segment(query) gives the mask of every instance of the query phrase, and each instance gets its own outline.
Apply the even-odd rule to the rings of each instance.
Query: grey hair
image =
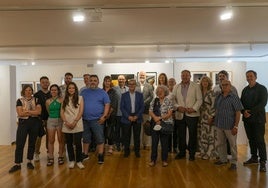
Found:
[[[165,96],[168,96],[169,95],[169,91],[167,86],[163,85],[159,85],[158,87],[157,85],[156,91],[156,95],[158,95],[159,89],[163,89],[164,91]]]

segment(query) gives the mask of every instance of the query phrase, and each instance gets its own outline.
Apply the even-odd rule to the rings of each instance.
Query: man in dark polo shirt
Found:
[[[38,99],[38,100],[41,105],[42,109],[40,117],[41,117],[43,124],[46,130],[48,115],[48,113],[46,109],[46,105],[45,104],[47,99],[51,97],[51,95],[49,89],[50,81],[49,83],[49,79],[47,76],[43,76],[40,78],[40,82],[41,90],[40,90],[34,94],[34,97]],[[41,138],[43,137],[37,137],[35,148],[34,160],[37,161],[39,161],[39,157],[41,144]],[[48,150],[48,138],[46,135],[46,147]]]
[[[243,163],[245,164],[243,165],[258,164],[260,161],[260,166],[259,170],[262,172],[266,172],[266,159],[267,161],[266,146],[264,136],[265,132],[265,128],[266,118],[265,107],[267,103],[267,91],[266,87],[256,82],[257,77],[257,73],[252,70],[246,71],[246,77],[248,84],[243,90],[241,97],[241,101],[244,107],[243,113],[243,117],[244,125],[249,142],[250,149],[251,153],[251,158]],[[258,157],[261,159],[258,161]]]

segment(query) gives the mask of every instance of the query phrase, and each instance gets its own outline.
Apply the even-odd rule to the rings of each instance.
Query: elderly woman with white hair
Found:
[[[173,120],[172,115],[173,107],[172,103],[167,96],[168,96],[169,92],[167,87],[163,85],[159,85],[156,90],[156,95],[157,97],[151,102],[149,110],[149,115],[151,116],[153,125],[152,137],[151,156],[151,161],[148,166],[155,166],[157,158],[157,152],[159,140],[160,140],[161,144],[161,150],[162,166],[164,167],[168,166],[168,161],[167,163],[168,155],[168,142],[169,134],[166,132],[162,131],[164,127],[161,127],[161,121],[166,124],[173,125]]]

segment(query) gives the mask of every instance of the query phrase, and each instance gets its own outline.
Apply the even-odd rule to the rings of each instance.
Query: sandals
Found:
[[[48,158],[47,165],[48,166],[52,166],[54,163],[54,158]]]
[[[64,164],[64,157],[58,157],[58,164],[60,165]]]

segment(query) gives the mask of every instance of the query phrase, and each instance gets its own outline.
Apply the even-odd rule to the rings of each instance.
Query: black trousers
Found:
[[[116,122],[117,120],[115,127],[115,137],[114,141],[117,146],[120,146],[120,143],[124,142],[122,140],[122,134],[123,130],[122,129],[121,116],[116,116]]]
[[[36,140],[38,135],[39,127],[38,123],[40,123],[40,122],[37,117],[31,117],[27,119],[19,119],[19,122],[16,135],[16,142],[15,159],[15,163],[22,163],[23,159],[23,152],[27,137],[28,135],[28,145],[27,158],[28,160],[32,160],[34,155],[35,147]]]
[[[252,158],[257,159],[258,159],[258,155],[259,153],[260,161],[262,162],[266,162],[267,158],[266,147],[264,136],[265,132],[265,123],[252,123],[244,122],[244,125],[249,142],[250,149],[252,157]]]
[[[152,144],[151,149],[152,149],[151,154],[151,161],[155,161],[157,160],[158,148],[159,141],[160,139],[161,147],[161,157],[162,161],[167,161],[168,157],[168,141],[171,135],[172,134],[164,134],[159,131],[154,131],[153,129],[152,133],[152,137],[151,135],[152,140]]]
[[[186,129],[188,126],[189,137],[188,148],[190,156],[194,156],[196,151],[197,143],[197,130],[198,118],[200,117],[191,117],[184,115],[184,118],[181,120],[177,120],[176,122],[178,125],[178,133],[179,147],[179,151],[181,155],[185,155],[186,153],[187,144],[186,143]]]
[[[123,139],[124,149],[125,153],[129,153],[130,152],[130,148],[131,132],[131,128],[133,128],[134,144],[134,150],[137,154],[140,150],[140,139],[141,127],[141,123],[133,122],[130,124],[122,124],[123,128]]]
[[[66,141],[68,155],[69,161],[73,161],[80,162],[82,161],[81,155],[82,157],[82,145],[81,141],[82,137],[82,132],[77,132],[79,133],[64,133],[65,137],[65,143]],[[75,152],[74,149],[73,144],[74,146],[75,144]]]

